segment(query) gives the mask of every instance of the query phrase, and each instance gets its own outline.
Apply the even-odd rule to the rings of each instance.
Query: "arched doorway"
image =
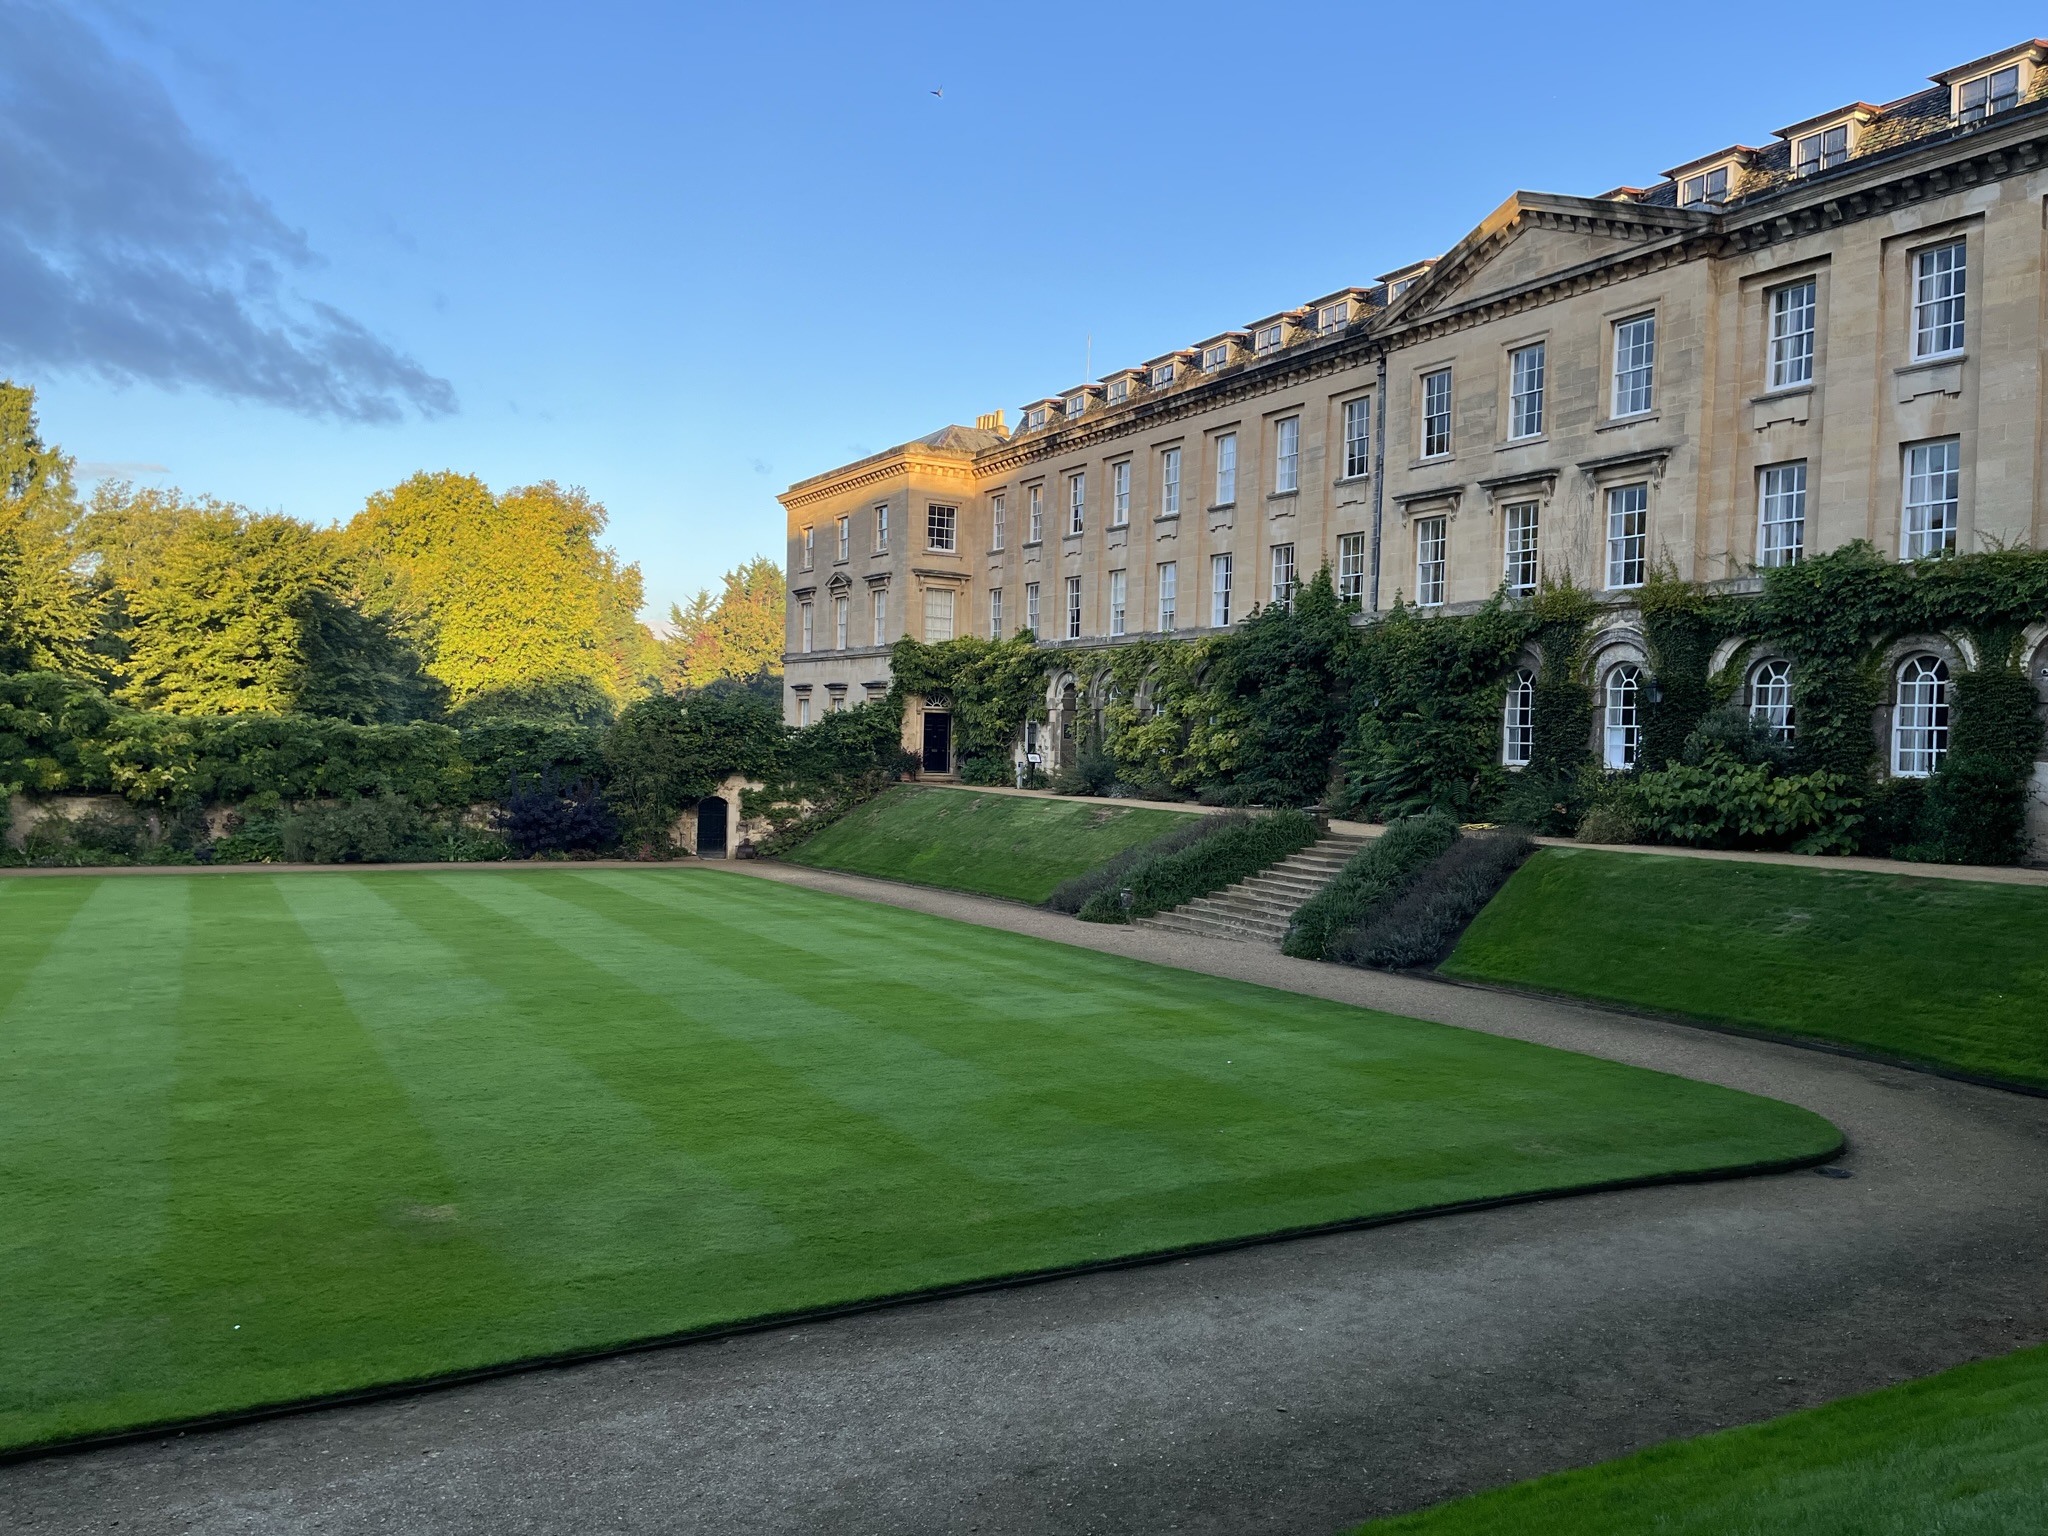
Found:
[[[729,807],[727,800],[713,795],[702,800],[697,805],[697,822],[696,853],[701,858],[726,858],[728,850],[728,829]]]

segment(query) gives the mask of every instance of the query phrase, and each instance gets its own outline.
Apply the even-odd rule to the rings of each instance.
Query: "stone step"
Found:
[[[1193,899],[1172,910],[1138,920],[1137,926],[1205,938],[1279,946],[1296,911],[1327,886],[1371,839],[1355,834],[1333,834],[1221,891]]]

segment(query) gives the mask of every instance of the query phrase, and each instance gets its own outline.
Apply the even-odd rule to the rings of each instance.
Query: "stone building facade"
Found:
[[[1627,595],[1657,567],[1699,581],[1745,583],[1761,568],[1864,538],[1899,557],[2048,541],[2043,372],[2048,316],[2048,42],[2033,41],[1934,75],[1929,89],[1885,105],[1854,102],[1780,129],[1765,147],[1732,146],[1598,198],[1516,192],[1446,254],[1024,405],[1014,431],[998,413],[800,482],[786,493],[790,598],[785,703],[792,724],[887,688],[887,646],[899,636],[1009,635],[1028,627],[1045,640],[1113,645],[1125,636],[1199,633],[1231,624],[1325,564],[1366,616],[1398,599],[1457,611],[1555,575],[1607,596],[1612,612],[1597,675],[1642,662]],[[2048,634],[2034,634],[2028,666],[2048,693]],[[1928,636],[1926,655],[1958,654],[1954,640]]]

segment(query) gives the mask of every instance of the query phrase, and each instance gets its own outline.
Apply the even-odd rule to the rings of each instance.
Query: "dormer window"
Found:
[[[1410,289],[1418,279],[1411,277],[1399,280],[1392,285],[1391,296],[1397,298]]]
[[[1284,336],[1284,323],[1277,322],[1259,329],[1256,339],[1256,350],[1262,354],[1277,350],[1282,344]]]
[[[1047,412],[1045,406],[1029,407],[1024,411],[1024,425],[1026,430],[1034,430],[1046,426]]]
[[[1087,401],[1085,395],[1074,395],[1065,400],[1065,415],[1068,420],[1078,419],[1084,413]]]
[[[1681,184],[1679,202],[1680,207],[1716,206],[1726,202],[1729,193],[1730,175],[1729,166],[1723,165],[1684,179]]]
[[[1318,334],[1327,334],[1342,328],[1349,322],[1348,305],[1341,303],[1321,307],[1318,313]]]
[[[1109,383],[1107,391],[1107,402],[1111,405],[1119,405],[1127,402],[1129,395],[1129,379],[1120,378]]]
[[[1162,388],[1170,385],[1174,382],[1176,365],[1172,362],[1165,362],[1153,366],[1150,373],[1150,383],[1152,388]]]
[[[1229,358],[1229,347],[1227,342],[1213,345],[1204,350],[1202,358],[1202,366],[1205,372],[1215,372],[1227,365]]]
[[[1799,177],[1808,176],[1843,163],[1849,158],[1849,124],[1842,124],[1797,138],[1794,143],[1794,170]]]
[[[2016,64],[1961,83],[1956,88],[1955,110],[1958,122],[1965,125],[1981,121],[1990,116],[2018,106],[2020,93],[2020,67]]]

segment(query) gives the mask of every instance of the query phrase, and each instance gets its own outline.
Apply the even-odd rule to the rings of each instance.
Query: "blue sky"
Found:
[[[612,510],[611,541],[645,570],[651,618],[740,559],[782,547],[776,492],[793,480],[987,409],[1009,408],[1097,375],[1445,249],[1516,187],[1594,194],[1856,98],[1882,102],[1920,87],[1926,75],[2040,31],[2027,6],[1994,3],[1941,12],[1871,3],[1774,8],[1424,6],[1377,12],[1354,5],[905,6],[387,3],[311,6],[233,0],[47,5],[0,0],[0,369],[40,389],[45,431],[86,464],[321,521],[349,517],[369,494],[420,468],[470,470],[499,487],[546,478],[584,486]]]

